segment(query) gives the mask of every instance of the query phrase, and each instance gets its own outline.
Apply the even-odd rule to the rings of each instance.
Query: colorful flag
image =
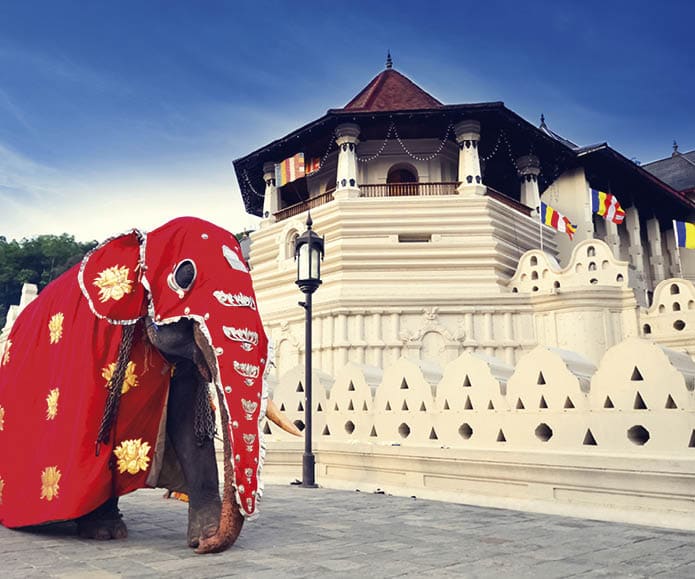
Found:
[[[306,163],[305,170],[305,175],[309,175],[316,172],[320,169],[320,158],[312,158]]]
[[[674,227],[677,246],[690,249],[695,249],[695,224],[687,222],[674,221]]]
[[[614,195],[593,189],[591,189],[592,207],[592,212],[604,217],[605,221],[610,221],[617,224],[621,224],[625,217],[625,213],[617,199]]]
[[[280,163],[275,165],[276,183],[276,187],[281,187],[288,183],[289,183],[305,176],[305,168],[304,153],[298,153],[292,157],[285,159]]]
[[[542,202],[541,203],[541,222],[554,228],[559,231],[566,233],[573,240],[573,236],[576,231],[576,226],[572,224],[568,218],[556,210]]]

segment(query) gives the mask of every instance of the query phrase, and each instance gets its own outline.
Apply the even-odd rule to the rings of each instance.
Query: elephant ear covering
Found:
[[[107,240],[91,251],[83,260],[78,276],[80,287],[92,311],[97,317],[115,324],[133,324],[146,313],[146,301],[145,290],[140,282],[140,246],[142,235],[136,229],[128,233]]]
[[[267,355],[267,339],[258,313],[250,275],[235,237],[227,231],[200,219],[186,217],[173,220],[148,234],[145,249],[145,270],[143,282],[151,294],[151,316],[158,325],[172,323],[184,318],[195,320],[204,335],[212,352],[214,381],[225,402],[229,421],[223,428],[227,428],[233,446],[231,456],[237,501],[244,516],[254,515],[261,490],[259,476],[264,452],[259,424],[262,408],[263,378]],[[179,264],[189,260],[195,264],[195,276],[191,284],[182,289],[177,283],[175,273]]]
[[[85,267],[76,266],[48,285],[16,320],[0,357],[0,523],[8,527],[18,527],[79,517],[91,511],[110,498],[147,486],[168,391],[170,373],[164,360],[142,337],[142,323],[134,327],[133,343],[121,387],[120,408],[108,441],[97,446],[96,441],[108,393],[107,385],[115,370],[119,347],[125,332],[131,334],[131,329],[122,324],[111,323],[95,315],[78,282],[79,275],[83,289],[94,290],[99,282],[108,293],[108,299],[102,302],[97,296],[94,303],[104,315],[131,319],[117,307],[131,294],[126,291],[129,280],[135,293],[136,234],[117,237],[120,250],[110,254],[106,246],[89,255]],[[128,275],[111,276],[111,267],[128,268]],[[133,309],[136,317],[142,304]]]

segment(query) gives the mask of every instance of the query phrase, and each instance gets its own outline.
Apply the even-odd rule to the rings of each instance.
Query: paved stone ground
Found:
[[[225,553],[199,556],[186,547],[187,504],[162,498],[162,490],[141,490],[122,499],[121,507],[130,531],[126,541],[93,542],[77,539],[71,522],[43,527],[31,532],[13,531],[0,527],[0,576],[4,579],[35,577],[106,578],[119,577],[250,577],[254,578],[309,577],[522,577],[548,578],[557,577],[695,577],[695,533],[477,507],[376,494],[282,486],[267,486],[259,520],[246,525],[236,545]]]

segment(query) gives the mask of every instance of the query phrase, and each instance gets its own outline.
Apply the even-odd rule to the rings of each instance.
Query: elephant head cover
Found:
[[[18,318],[0,355],[0,523],[10,528],[81,517],[105,501],[143,487],[157,485],[164,454],[167,395],[173,367],[147,339],[148,333],[183,319],[194,321],[197,341],[207,348],[208,377],[217,389],[226,443],[232,451],[225,455],[239,509],[246,517],[255,514],[261,491],[259,478],[264,452],[259,424],[265,412],[263,386],[268,342],[258,313],[250,275],[234,235],[208,222],[186,216],[174,220],[147,234],[136,229],[105,241],[85,256],[82,262],[48,285]],[[98,440],[106,419],[111,380],[117,366],[125,342],[130,349],[115,412],[105,438]],[[186,261],[193,276],[182,285],[174,273]]]

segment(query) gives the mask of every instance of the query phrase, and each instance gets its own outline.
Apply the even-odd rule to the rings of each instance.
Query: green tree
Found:
[[[86,252],[96,246],[97,242],[77,242],[72,235],[65,233],[61,235],[41,235],[33,238],[8,241],[4,236],[0,236],[0,329],[4,326],[9,305],[18,303],[21,295],[22,283],[35,283],[41,289],[80,261]]]

